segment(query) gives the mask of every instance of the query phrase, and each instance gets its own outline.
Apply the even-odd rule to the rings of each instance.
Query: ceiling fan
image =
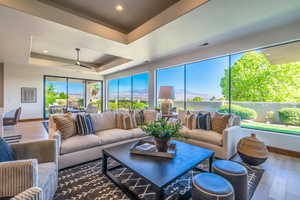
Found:
[[[74,64],[74,65],[86,68],[90,69],[93,68],[89,66],[85,64],[84,65],[81,61],[80,63],[80,55],[79,57],[80,53],[80,49],[78,48],[74,49],[76,50],[76,56],[77,54],[76,61]],[[66,65],[69,66],[71,65]]]

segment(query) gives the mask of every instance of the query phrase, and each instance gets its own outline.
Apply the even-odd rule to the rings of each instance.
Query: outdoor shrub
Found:
[[[245,107],[244,107],[237,105],[231,105],[231,112],[236,115],[240,116],[242,120],[247,120],[256,119],[257,115],[256,111],[252,109]],[[223,105],[218,112],[223,113],[229,113],[229,105]]]
[[[279,112],[279,117],[281,122],[285,124],[296,125],[296,126],[300,126],[300,108],[282,108]]]
[[[273,111],[269,111],[267,112],[265,117],[266,121],[271,122],[274,120],[274,112]]]

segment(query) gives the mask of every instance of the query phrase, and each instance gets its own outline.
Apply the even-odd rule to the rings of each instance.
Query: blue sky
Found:
[[[229,57],[227,56],[217,58],[206,60],[189,64],[186,65],[186,81],[187,97],[192,96],[198,94],[208,94],[214,96],[222,96],[221,88],[220,83],[221,78],[225,75],[225,69],[228,69],[229,65]],[[177,67],[168,68],[164,69],[160,69],[157,74],[157,80],[158,90],[160,86],[165,86],[169,85],[174,86],[176,93],[183,93],[184,89],[184,66],[179,66]],[[182,94],[177,94],[177,98],[182,98]]]
[[[84,94],[84,91],[85,87],[83,83],[75,82],[73,82],[69,81],[68,90],[69,94]],[[67,83],[65,82],[51,81],[47,81],[46,84],[46,86],[50,84],[53,84],[55,87],[56,91],[60,93],[61,92],[67,93]]]

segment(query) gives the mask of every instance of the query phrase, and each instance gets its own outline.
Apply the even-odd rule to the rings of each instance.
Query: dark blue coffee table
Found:
[[[110,171],[116,168],[108,168],[107,164],[107,160],[109,157],[119,162],[122,166],[127,168],[131,170],[140,176],[147,180],[155,187],[156,195],[156,199],[160,200],[164,200],[164,188],[181,176],[185,174],[189,171],[194,168],[205,160],[209,159],[209,171],[211,171],[211,167],[214,157],[214,151],[203,148],[193,145],[173,140],[170,142],[176,143],[176,155],[173,159],[169,159],[157,157],[146,156],[130,154],[129,151],[134,142],[132,142],[104,149],[103,152],[103,173],[109,178],[124,191],[127,195],[133,199],[139,199],[137,195],[130,190],[115,177],[113,175]]]

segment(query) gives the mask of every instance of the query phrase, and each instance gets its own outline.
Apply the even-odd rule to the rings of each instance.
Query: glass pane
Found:
[[[85,108],[85,82],[84,80],[74,79],[68,79],[68,111],[75,112],[81,110]]]
[[[132,91],[131,84],[131,77],[127,77],[119,79],[119,88],[118,105],[118,109],[130,109],[131,107],[131,89]]]
[[[63,113],[63,109],[66,108],[67,104],[67,82],[66,78],[50,77],[46,77],[45,84],[45,118],[48,118],[49,114]]]
[[[187,106],[187,110],[196,111],[207,111],[214,112],[219,111],[221,107],[228,106],[228,99],[229,101],[228,92],[228,86],[229,80],[224,75],[228,73],[229,63],[229,57],[229,56],[212,59],[207,60],[186,65],[186,90]]]
[[[102,108],[102,90],[102,82],[98,81],[86,81],[87,97],[87,101],[89,105],[90,103],[96,105],[98,107],[98,111],[101,112]]]
[[[112,80],[109,80],[108,83],[108,106],[109,110],[115,110],[117,109],[118,91],[118,80],[116,79]]]
[[[231,93],[232,97],[232,112],[241,116],[242,120],[242,126],[248,128],[300,135],[300,59],[299,55],[300,49],[300,42],[288,44],[237,54],[231,56],[231,71],[232,89]]]
[[[158,105],[160,108],[161,99],[158,99],[159,90],[161,86],[172,86],[174,87],[175,97],[173,106],[175,107],[177,111],[179,110],[183,110],[184,108],[184,66],[177,66],[179,67],[174,67],[162,69],[157,70],[157,95]]]
[[[135,75],[132,77],[133,87],[133,109],[143,109],[148,107],[148,73],[141,73],[143,74],[139,74]]]

